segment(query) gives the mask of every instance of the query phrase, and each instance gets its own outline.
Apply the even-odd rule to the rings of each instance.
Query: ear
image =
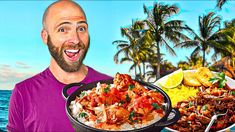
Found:
[[[44,43],[47,44],[48,40],[48,33],[44,28],[41,32],[41,37]]]

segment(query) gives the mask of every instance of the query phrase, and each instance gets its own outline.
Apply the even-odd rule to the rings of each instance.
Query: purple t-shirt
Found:
[[[17,84],[16,85],[13,91],[10,99],[9,110],[9,118],[8,122],[7,129],[12,132],[21,132],[25,131],[30,132],[38,131],[41,132],[47,132],[51,131],[55,132],[66,132],[75,131],[72,126],[66,114],[65,107],[66,102],[62,95],[62,90],[65,85],[57,80],[56,79],[48,68],[46,70],[40,73],[35,76]],[[110,79],[112,78],[104,74],[100,73],[89,67],[88,68],[88,74],[81,82],[86,84],[90,82],[106,79]]]

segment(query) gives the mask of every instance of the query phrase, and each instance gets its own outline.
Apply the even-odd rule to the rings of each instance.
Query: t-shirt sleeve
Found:
[[[17,84],[12,92],[12,94],[10,98],[9,109],[8,119],[7,130],[11,132],[22,132],[24,131],[23,118],[23,101],[22,96],[17,86]]]

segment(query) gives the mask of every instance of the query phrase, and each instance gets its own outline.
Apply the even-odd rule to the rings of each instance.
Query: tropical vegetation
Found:
[[[214,35],[216,32],[216,28],[219,29],[220,25],[221,18],[218,16],[213,12],[209,12],[208,14],[203,16],[199,16],[198,23],[199,21],[199,29],[200,33],[198,36],[193,30],[192,33],[191,33],[194,38],[193,40],[186,41],[178,44],[177,43],[175,47],[187,48],[191,48],[195,47],[194,51],[192,52],[191,56],[198,56],[201,50],[203,54],[203,59],[202,66],[205,66],[205,56],[207,52],[207,55],[210,51],[210,49],[214,47],[213,43],[217,40],[216,39],[214,36]]]
[[[114,56],[115,63],[119,63],[130,62],[131,64],[129,71],[135,70],[134,71],[136,79],[145,80],[143,81],[153,82],[163,76],[180,68],[184,70],[191,69],[195,69],[202,66],[208,67],[216,71],[226,70],[230,75],[230,77],[235,77],[235,27],[235,20],[228,22],[224,22],[224,28],[221,28],[221,17],[214,12],[210,12],[198,17],[199,35],[187,25],[184,21],[172,19],[173,16],[179,13],[179,8],[175,5],[162,4],[158,3],[155,3],[150,7],[143,6],[144,12],[147,16],[145,20],[133,20],[131,26],[121,27],[121,35],[127,39],[123,40],[116,40],[112,43],[117,46],[118,51]],[[164,59],[164,54],[169,54],[176,57],[176,48],[186,48],[190,49],[194,48],[190,56],[186,57],[187,61],[179,61],[176,67],[170,62]],[[216,63],[212,64],[208,63],[205,56],[212,51],[215,51],[211,59]],[[217,7],[221,8],[226,1],[227,0],[218,0]],[[225,67],[225,63],[215,62],[219,58],[227,63]],[[164,46],[167,52],[163,51]],[[222,63],[223,67],[220,67]]]

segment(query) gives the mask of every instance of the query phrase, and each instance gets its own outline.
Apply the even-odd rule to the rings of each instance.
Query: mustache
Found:
[[[85,45],[83,43],[80,43],[76,44],[66,44],[62,45],[62,49],[66,49],[64,50],[69,49],[75,50],[80,49],[85,49]]]

